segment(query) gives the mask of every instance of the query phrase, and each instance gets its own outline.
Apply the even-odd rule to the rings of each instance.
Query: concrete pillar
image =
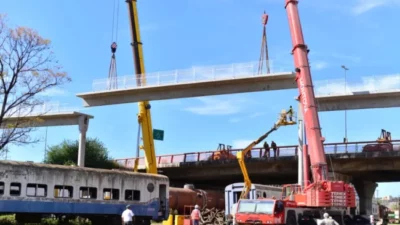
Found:
[[[375,190],[378,185],[377,183],[369,181],[355,180],[351,183],[353,183],[355,187],[359,197],[359,206],[360,214],[363,215],[371,215],[372,213],[372,201],[374,194]]]
[[[78,159],[78,166],[80,167],[84,167],[85,165],[85,156],[86,138],[86,133],[88,129],[89,123],[89,119],[87,116],[83,116],[83,115],[79,117],[78,122],[80,134],[79,139]]]
[[[297,154],[298,162],[298,184],[302,187],[304,187],[303,166],[303,144],[304,130],[303,119],[302,106],[300,102],[298,105],[297,119],[298,117],[298,144],[299,142]]]

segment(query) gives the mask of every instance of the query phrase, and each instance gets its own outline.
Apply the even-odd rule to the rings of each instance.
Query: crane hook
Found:
[[[114,54],[116,51],[117,50],[117,46],[116,42],[113,42],[111,45],[111,52]]]

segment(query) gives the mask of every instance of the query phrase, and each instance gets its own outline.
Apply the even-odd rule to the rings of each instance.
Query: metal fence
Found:
[[[217,151],[208,151],[204,152],[196,152],[170,155],[156,156],[157,164],[160,167],[176,164],[189,162],[193,162],[210,161],[212,157]],[[325,149],[325,153],[333,157],[338,156],[343,156],[346,152],[351,157],[357,156],[361,154],[364,146],[378,143],[374,141],[369,141],[365,142],[351,142],[346,144],[344,143],[330,143],[324,145]],[[298,146],[279,146],[279,157],[292,156],[297,156],[298,150]],[[116,162],[125,167],[129,168],[133,168],[135,158],[128,158],[126,159],[116,159]],[[264,153],[264,148],[254,148],[251,152],[252,158],[262,158]],[[393,140],[392,143],[395,150],[398,150],[400,147],[400,140]],[[243,149],[234,149],[232,150],[226,150],[231,154],[235,156],[237,152]],[[145,162],[143,157],[139,157],[139,166],[144,166]],[[376,156],[385,156],[385,154],[368,153],[373,157]],[[400,151],[394,151],[400,156]],[[271,148],[271,157],[273,157],[273,152]]]
[[[20,108],[16,108],[9,112],[6,117],[21,117],[34,116],[50,114],[59,113],[74,112],[72,111],[78,112],[82,110],[82,108],[75,107],[71,107],[66,104],[54,103],[46,103],[38,105],[37,105],[32,108],[32,106],[21,106]]]
[[[254,62],[240,63],[199,67],[192,67],[192,68],[158,72],[152,73],[146,73],[145,76],[141,75],[139,79],[134,75],[123,76],[111,79],[107,78],[102,79],[98,79],[93,82],[93,91],[119,90],[124,89],[138,88],[142,87],[159,86],[178,84],[202,82],[203,81],[209,81],[233,79],[258,76],[266,76],[266,73],[258,74],[259,61]],[[271,74],[283,72],[288,72],[283,67],[273,66],[273,62],[270,61]],[[112,82],[116,82],[116,88],[109,88],[114,86],[109,84]],[[137,81],[142,85],[137,87]]]
[[[314,89],[317,96],[343,95],[353,95],[353,94],[369,92],[372,93],[387,92],[391,92],[400,91],[400,74],[393,74],[389,75],[371,76],[366,77],[362,77],[361,80],[352,80],[345,82],[345,79],[324,80],[314,81]]]

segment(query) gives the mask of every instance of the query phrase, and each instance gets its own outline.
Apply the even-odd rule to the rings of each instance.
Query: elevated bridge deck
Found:
[[[383,152],[362,152],[365,145],[376,145],[378,142],[358,142],[348,143],[346,152],[346,145],[342,143],[335,143],[325,144],[325,151],[327,155],[327,161],[330,172],[341,174],[340,176],[347,176],[353,179],[359,179],[364,180],[367,176],[369,180],[375,182],[385,182],[400,181],[398,174],[400,171],[400,139],[392,142],[395,151]],[[213,188],[218,187],[222,188],[229,184],[242,181],[243,177],[240,168],[236,159],[226,160],[209,160],[212,155],[216,151],[209,151],[207,152],[198,152],[160,156],[157,157],[158,168],[160,173],[168,176],[172,185],[177,186],[181,186],[187,183],[193,183],[199,188]],[[297,168],[298,170],[296,151],[296,146],[280,146],[280,155],[277,159],[271,158],[266,158],[260,157],[263,153],[262,148],[255,148],[252,152],[252,158],[247,160],[246,164],[248,171],[253,183],[259,183],[280,184],[297,183]],[[134,158],[128,159],[119,159],[116,161],[130,170],[133,168]],[[144,171],[143,159],[141,157],[140,162],[140,170]],[[229,151],[234,155],[238,150]]]
[[[134,75],[99,80],[93,81],[93,91],[76,95],[83,99],[85,107],[130,103],[145,100],[151,101],[227,94],[294,89],[298,88],[295,82],[295,75],[292,71],[276,70],[269,74],[258,73],[258,62],[254,62],[204,67],[195,67],[188,69],[146,74],[137,79]],[[318,105],[320,111],[329,111],[377,108],[400,107],[400,74],[364,77],[357,81],[346,82],[342,79],[332,80],[320,80],[314,81],[314,88]]]

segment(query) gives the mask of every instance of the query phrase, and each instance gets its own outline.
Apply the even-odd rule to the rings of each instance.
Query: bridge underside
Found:
[[[352,95],[322,96],[316,96],[319,111],[328,111],[349,110],[364,109],[377,108],[381,108],[400,107],[400,91],[395,91],[393,92],[381,92],[377,93],[363,92],[356,93]]]
[[[243,177],[237,161],[215,162],[203,162],[181,163],[180,167],[169,167],[159,168],[160,173],[168,176],[172,186],[181,186],[187,183],[191,183],[200,188],[223,188],[229,184],[243,181]],[[375,159],[370,157],[345,158],[345,154],[332,157],[332,164],[328,163],[330,171],[350,176],[355,180],[363,180],[368,178],[368,181],[377,182],[389,182],[400,181],[400,177],[398,175],[400,171],[400,156],[383,156]],[[246,163],[252,183],[275,184],[288,184],[297,182],[297,161],[295,156],[289,156],[285,157],[281,157],[276,160],[272,159],[252,159]],[[365,153],[359,153],[361,156]]]
[[[229,94],[252,92],[291,89],[297,88],[295,81],[295,74],[291,72],[286,72],[282,73],[279,73],[263,75],[259,75],[240,78],[235,78],[204,81],[185,83],[181,83],[162,85],[158,85],[143,87],[136,87],[124,89],[110,90],[77,94],[77,96],[83,99],[85,107],[130,103],[146,100],[152,101],[155,100],[162,100],[203,96]]]

